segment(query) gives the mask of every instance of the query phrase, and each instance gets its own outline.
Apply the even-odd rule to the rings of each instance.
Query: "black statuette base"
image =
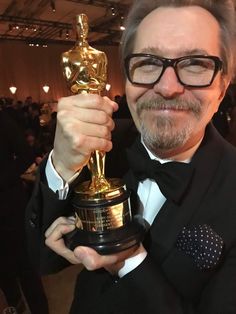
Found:
[[[113,254],[127,249],[139,243],[143,240],[145,232],[146,232],[149,226],[145,220],[139,216],[134,216],[132,221],[126,225],[122,227],[112,230],[100,232],[90,232],[77,228],[73,231],[65,236],[65,243],[67,247],[73,250],[78,246],[88,246],[96,250],[99,254],[104,255]]]

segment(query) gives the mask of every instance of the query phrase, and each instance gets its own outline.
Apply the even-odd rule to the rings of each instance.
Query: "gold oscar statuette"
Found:
[[[87,165],[91,176],[91,180],[82,183],[74,188],[74,196],[72,200],[72,204],[76,219],[76,229],[65,238],[67,246],[73,249],[77,246],[81,245],[91,247],[101,254],[109,254],[121,251],[133,246],[140,242],[146,229],[145,222],[141,219],[136,217],[132,217],[129,198],[130,195],[121,179],[113,178],[105,179],[105,153],[100,151],[94,151],[91,156]],[[68,51],[63,53],[61,59],[61,63],[64,77],[68,87],[73,94],[86,93],[93,93],[100,94],[105,87],[107,78],[107,58],[105,53],[89,46],[87,39],[89,26],[88,25],[88,17],[84,14],[76,15],[76,26],[77,40],[75,46]]]

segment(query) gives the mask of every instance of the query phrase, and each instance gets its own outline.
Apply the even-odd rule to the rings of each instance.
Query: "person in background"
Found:
[[[124,167],[118,175],[125,175],[126,184],[136,199],[132,204],[132,212],[141,214],[150,226],[141,244],[116,254],[100,255],[93,249],[85,246],[78,246],[72,251],[64,244],[64,235],[75,229],[71,203],[71,181],[81,179],[91,153],[95,150],[108,152],[112,149],[112,131],[115,125],[111,115],[118,110],[118,105],[106,97],[84,94],[62,98],[58,105],[57,126],[53,150],[40,168],[39,178],[27,210],[27,230],[31,255],[41,272],[48,273],[58,271],[71,264],[83,263],[84,267],[77,280],[70,314],[144,314],[236,314],[236,230],[235,226],[236,210],[236,150],[216,130],[211,122],[213,115],[217,111],[235,71],[236,18],[233,0],[139,0],[134,2],[127,19],[126,28],[122,40],[122,54],[126,77],[126,93],[128,106],[139,134],[127,151],[127,158],[123,159]],[[130,137],[126,132],[119,147],[113,146],[113,151],[124,152]],[[108,178],[116,174],[117,164],[113,163],[112,173],[107,173]],[[109,164],[109,152],[106,160]]]
[[[8,305],[15,308],[20,314],[25,309],[22,302],[23,298],[21,292],[22,291],[25,299],[32,313],[37,314],[48,313],[47,299],[42,285],[40,277],[31,265],[26,246],[26,242],[24,225],[25,209],[29,199],[29,195],[21,178],[21,176],[30,166],[34,161],[34,156],[30,148],[25,140],[24,135],[14,119],[4,111],[0,109],[0,145],[1,149],[0,160],[0,237],[1,256],[0,263],[0,287],[5,295]]]
[[[115,100],[115,102],[119,105],[119,109],[113,114],[113,119],[132,119],[129,109],[127,105],[127,101],[125,93],[124,95],[120,96],[119,101]]]
[[[34,102],[28,106],[28,112],[27,129],[28,129],[32,130],[38,138],[41,129],[40,124],[40,118],[39,120],[40,114],[40,106],[39,104]]]
[[[235,107],[235,99],[233,91],[233,87],[234,88],[232,84],[230,84],[226,92],[225,96],[219,106],[218,110],[214,115],[212,119],[213,124],[217,130],[224,138],[230,142],[229,138],[231,134],[231,119],[232,113]]]

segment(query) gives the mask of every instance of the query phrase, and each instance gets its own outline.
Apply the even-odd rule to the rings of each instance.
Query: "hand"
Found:
[[[67,217],[58,217],[48,229],[45,234],[46,238],[45,244],[59,255],[66,259],[72,264],[77,264],[81,263],[89,270],[95,270],[100,268],[104,268],[112,274],[117,274],[119,270],[124,264],[125,259],[134,256],[138,254],[143,250],[145,250],[142,245],[137,245],[124,251],[115,254],[109,255],[101,255],[97,253],[94,249],[88,247],[82,246],[77,247],[72,251],[66,247],[64,241],[63,236],[76,228],[74,223],[75,219],[74,217],[65,218]]]
[[[73,217],[60,217],[56,219],[46,231],[45,233],[46,241],[45,239],[45,244],[54,251],[54,252],[68,260],[71,264],[76,264],[80,263],[74,255],[73,251],[66,247],[65,244],[63,237],[66,234],[74,230],[75,228],[75,218]]]
[[[74,254],[78,260],[79,261],[84,265],[86,269],[91,270],[95,270],[100,268],[104,268],[113,275],[117,275],[119,270],[124,266],[124,264],[125,260],[138,254],[145,250],[142,245],[143,244],[138,244],[128,249],[115,254],[105,255],[101,255],[97,253],[94,249],[88,247],[80,246],[76,247],[74,251]]]
[[[82,168],[88,161],[91,154],[94,150],[98,150],[106,152],[110,151],[112,147],[111,136],[111,132],[114,128],[114,123],[112,119],[112,113],[118,109],[118,105],[108,98],[93,94],[82,94],[63,98],[58,102],[57,124],[52,157],[53,164],[56,170],[65,181],[67,181],[73,176],[75,172]]]

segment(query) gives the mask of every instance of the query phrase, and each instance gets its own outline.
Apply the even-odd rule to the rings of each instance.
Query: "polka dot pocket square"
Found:
[[[219,263],[223,248],[223,240],[209,225],[205,224],[201,225],[194,226],[190,228],[184,227],[178,236],[176,246],[178,249],[194,259],[194,261],[197,267],[202,270],[209,270],[215,267]]]

